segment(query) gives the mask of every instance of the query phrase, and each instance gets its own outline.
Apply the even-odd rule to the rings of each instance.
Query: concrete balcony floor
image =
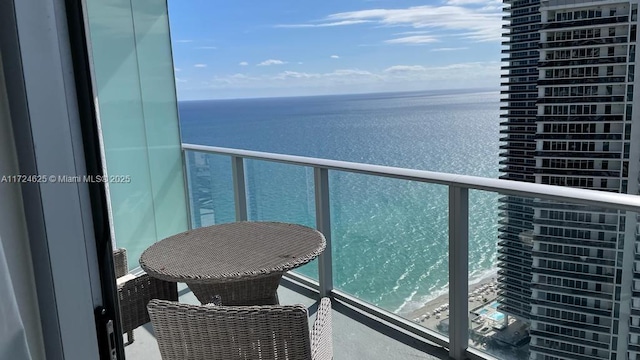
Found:
[[[448,351],[440,346],[428,344],[409,335],[395,332],[379,322],[351,309],[351,308],[336,301],[332,301],[333,343],[335,360],[360,359],[376,360],[411,359],[448,359]],[[135,329],[133,343],[125,347],[126,360],[161,360],[160,353],[150,323]],[[313,293],[305,288],[283,279],[282,285],[278,288],[278,295],[281,304],[303,304],[309,309],[310,317],[310,327],[315,318],[316,302]],[[179,302],[199,304],[196,298],[185,285],[179,284]]]

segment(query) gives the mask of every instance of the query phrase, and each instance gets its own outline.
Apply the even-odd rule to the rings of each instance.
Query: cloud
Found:
[[[352,25],[372,22],[367,20],[345,20],[343,21],[331,22],[327,23],[311,24],[285,24],[275,25],[276,28],[307,28],[328,27],[343,26],[348,25]]]
[[[393,35],[416,35],[427,34],[431,32],[429,31],[406,31],[404,32],[396,33]]]
[[[429,35],[416,35],[388,40],[386,40],[385,43],[394,44],[420,44],[438,42],[437,38],[433,36]]]
[[[197,68],[206,68],[207,66],[208,65],[204,64],[198,63],[200,64],[195,64],[194,67]]]
[[[485,4],[488,2],[485,0],[447,0],[446,3],[448,5],[460,6],[476,4]]]
[[[183,70],[179,68],[175,68],[174,66],[174,72],[179,72]]]
[[[329,88],[338,92],[380,90],[399,90],[436,88],[467,87],[495,85],[499,80],[501,62],[487,62],[457,63],[443,66],[403,65],[395,65],[378,72],[354,68],[340,69],[324,72],[283,71],[276,74],[252,75],[240,73],[223,76],[217,76],[207,81],[207,88],[212,89],[249,90],[254,91],[262,89],[321,89],[326,93]]]
[[[248,66],[249,64],[248,62],[244,61],[241,62],[237,65],[244,66]]]
[[[187,80],[180,78],[176,77],[175,79],[176,83],[187,83]]]
[[[334,59],[338,59],[341,57],[337,55],[331,55],[330,58]]]
[[[195,47],[195,49],[204,50],[214,50],[218,48],[214,46],[197,46],[199,47]]]
[[[408,27],[420,31],[427,29],[444,30],[461,37],[476,41],[500,41],[502,34],[501,26],[503,22],[500,2],[496,0],[450,0],[442,6],[427,5],[396,9],[375,9],[336,13],[328,16],[318,23],[309,24],[279,25],[277,27],[301,28],[308,27],[345,26],[356,24],[368,23],[386,27]],[[414,44],[417,42],[404,38],[385,41],[389,43]],[[422,40],[428,42],[433,40]]]
[[[193,40],[187,39],[183,39],[181,40],[176,40],[176,43],[191,43],[195,41]]]
[[[425,67],[418,65],[411,65],[413,66],[405,65],[396,65],[388,68],[383,71],[386,73],[393,73],[406,72],[421,71],[425,71],[426,69]]]
[[[280,65],[288,63],[286,62],[281,60],[273,59],[268,59],[270,60],[266,60],[256,65],[259,66],[263,66]]]
[[[452,51],[465,50],[469,48],[467,47],[444,47],[440,48],[434,48],[430,50],[434,52],[443,51]]]

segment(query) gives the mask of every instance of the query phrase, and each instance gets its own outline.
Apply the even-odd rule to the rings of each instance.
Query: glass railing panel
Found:
[[[194,151],[185,151],[185,157],[188,186],[188,198],[190,206],[190,216],[192,228],[196,228],[235,221],[235,210],[233,188],[233,181],[231,169],[231,161],[229,156],[217,155]]]
[[[628,336],[636,331],[627,319],[636,317],[633,308],[633,279],[638,275],[634,273],[637,213],[572,202],[560,202],[537,198],[490,194],[483,200],[471,196],[470,209],[478,205],[473,202],[490,201],[498,212],[497,216],[487,216],[487,221],[497,222],[497,231],[492,236],[497,246],[491,245],[491,237],[487,238],[486,256],[494,256],[496,275],[479,282],[470,277],[469,298],[470,322],[470,347],[480,350],[500,359],[525,359],[552,356],[563,358],[573,357],[576,353],[587,354],[596,358],[611,358],[620,348],[619,343],[628,341]],[[470,234],[475,231],[474,226],[484,226],[472,219],[478,215],[470,211]],[[474,265],[473,242],[477,241],[470,235],[470,271]]]
[[[331,210],[333,274],[334,288],[432,329],[439,330],[436,325],[448,312],[448,194],[446,186],[428,184],[336,171],[331,171],[329,177]]]
[[[139,256],[148,246],[168,236],[188,229],[181,150],[166,3],[159,1],[120,1],[116,4],[103,1],[88,1],[87,5],[88,39],[91,43],[92,74],[98,110],[100,115],[101,136],[107,173],[110,177],[109,192],[111,225],[116,247],[127,249],[129,270],[139,266]]]
[[[314,168],[257,160],[245,159],[245,173],[248,221],[274,221],[294,223],[316,228],[315,213]],[[318,268],[317,259],[293,271],[317,280],[318,278]]]
[[[528,322],[512,316],[503,309],[500,286],[506,282],[503,272],[512,271],[519,275],[523,270],[525,274],[517,277],[518,287],[509,283],[510,294],[521,289],[526,292],[529,288],[530,280],[523,285],[522,278],[530,279],[530,265],[513,270],[511,263],[517,261],[519,266],[523,266],[522,262],[530,261],[530,235],[532,226],[531,219],[533,212],[530,199],[510,197],[491,192],[470,190],[469,195],[469,278],[468,297],[469,319],[469,346],[482,351],[500,359],[528,359],[529,352],[528,345]],[[504,252],[508,252],[513,260],[504,266]],[[509,268],[505,270],[498,265]]]

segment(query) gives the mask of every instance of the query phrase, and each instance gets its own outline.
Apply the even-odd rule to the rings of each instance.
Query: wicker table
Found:
[[[272,222],[238,222],[195,229],[172,236],[155,243],[143,252],[140,258],[140,265],[150,276],[169,281],[186,283],[201,303],[211,303],[218,294],[223,305],[265,305],[278,303],[276,291],[283,273],[307,263],[317,257],[324,250],[326,243],[324,236],[318,231],[308,227],[293,224]]]

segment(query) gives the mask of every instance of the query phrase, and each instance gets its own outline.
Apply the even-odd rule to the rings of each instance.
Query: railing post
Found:
[[[326,241],[326,248],[323,253],[319,256],[319,291],[321,297],[330,296],[333,289],[332,264],[331,235],[330,210],[329,192],[328,169],[315,167],[314,172],[315,204],[316,214],[316,224],[317,230],[324,234]]]
[[[244,158],[237,156],[231,156],[234,195],[235,210],[236,216],[236,221],[245,221],[248,219],[247,212],[247,205],[245,181],[244,168]]]
[[[468,345],[469,324],[468,293],[468,199],[468,188],[456,186],[449,186],[449,301],[450,305],[449,344],[449,357],[457,360],[466,358],[466,352]]]
[[[191,191],[195,190],[191,188],[192,183],[191,178],[189,174],[189,168],[190,160],[188,162],[189,154],[186,149],[182,149],[182,164],[183,168],[184,180],[185,198],[187,207],[187,213],[188,229],[190,230],[194,228],[194,222],[197,218],[195,215],[195,208],[197,201],[192,201]]]

